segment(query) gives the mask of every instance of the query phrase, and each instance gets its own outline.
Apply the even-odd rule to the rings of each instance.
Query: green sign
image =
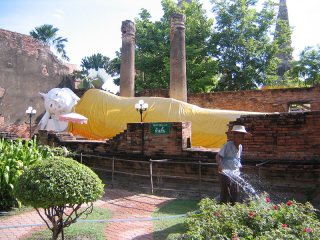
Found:
[[[171,124],[169,123],[151,123],[150,126],[151,130],[150,128],[151,133],[156,135],[163,134],[169,134],[171,130]]]

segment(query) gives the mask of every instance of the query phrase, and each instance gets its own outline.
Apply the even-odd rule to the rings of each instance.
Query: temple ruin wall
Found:
[[[269,112],[288,112],[290,104],[295,103],[305,103],[310,104],[312,111],[320,111],[320,86],[315,87],[271,89],[224,92],[200,93],[196,94],[188,93],[188,103],[194,104],[201,107],[215,109],[237,110],[242,111]],[[168,97],[168,90],[146,90],[138,93],[136,96],[145,96]]]
[[[68,87],[67,82],[67,76],[70,72],[69,67],[65,65],[50,51],[49,47],[30,36],[18,33],[0,29],[0,113],[6,116],[4,120],[5,124],[21,124],[28,120],[25,113],[28,106],[32,106],[37,109],[37,117],[41,115],[44,111],[44,106],[43,101],[38,92],[47,92],[51,89],[57,87]]]

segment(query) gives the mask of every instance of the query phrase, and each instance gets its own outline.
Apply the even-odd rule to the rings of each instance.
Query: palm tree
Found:
[[[81,61],[81,66],[84,71],[88,71],[90,69],[95,69],[97,72],[99,68],[105,69],[107,71],[110,65],[110,58],[105,56],[100,53],[96,53],[98,54],[94,54],[88,57],[84,57]]]
[[[32,30],[30,33],[31,36],[41,41],[45,44],[49,46],[53,46],[60,55],[61,55],[62,59],[69,61],[69,57],[66,54],[65,47],[65,43],[68,42],[67,38],[57,37],[57,33],[60,29],[53,27],[54,26],[49,24],[45,24],[38,27],[35,27],[35,30]]]

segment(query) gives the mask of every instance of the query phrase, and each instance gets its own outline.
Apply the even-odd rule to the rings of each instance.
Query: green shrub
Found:
[[[192,214],[187,218],[186,222],[188,230],[183,239],[253,239],[269,240],[278,239],[320,239],[320,223],[315,213],[315,210],[310,203],[302,204],[295,201],[289,201],[286,203],[276,204],[272,204],[268,197],[263,196],[259,199],[253,199],[248,203],[238,203],[233,206],[224,204],[220,205],[214,200],[206,198],[200,202],[200,211]]]
[[[15,186],[15,192],[17,197],[23,204],[33,206],[37,211],[48,227],[52,232],[52,239],[57,239],[60,233],[63,233],[63,229],[73,223],[83,214],[89,214],[92,210],[92,202],[103,195],[104,191],[104,186],[98,176],[90,169],[74,160],[67,158],[60,157],[39,162],[23,173],[17,180]],[[80,208],[83,203],[87,203],[84,209]],[[39,211],[39,208],[44,208],[43,212]]]
[[[38,146],[35,140],[27,141],[20,139],[16,141],[0,139],[0,210],[5,210],[15,206],[19,205],[17,200],[13,193],[14,184],[17,178],[22,174],[24,170],[38,161],[44,159],[51,158],[55,155],[60,155],[64,154],[62,148],[56,148],[54,149],[47,146]]]

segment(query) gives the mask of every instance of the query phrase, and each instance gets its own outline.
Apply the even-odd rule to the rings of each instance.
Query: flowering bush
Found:
[[[206,198],[200,202],[200,211],[190,214],[186,221],[188,232],[184,234],[183,239],[205,240],[206,239],[259,239],[263,240],[286,239],[320,239],[320,222],[316,215],[315,210],[309,202],[304,204],[293,201],[289,201],[285,203],[277,204],[272,203],[269,197],[263,195],[258,199],[252,199],[247,203],[238,203],[233,206],[226,204],[219,204],[214,200]]]

